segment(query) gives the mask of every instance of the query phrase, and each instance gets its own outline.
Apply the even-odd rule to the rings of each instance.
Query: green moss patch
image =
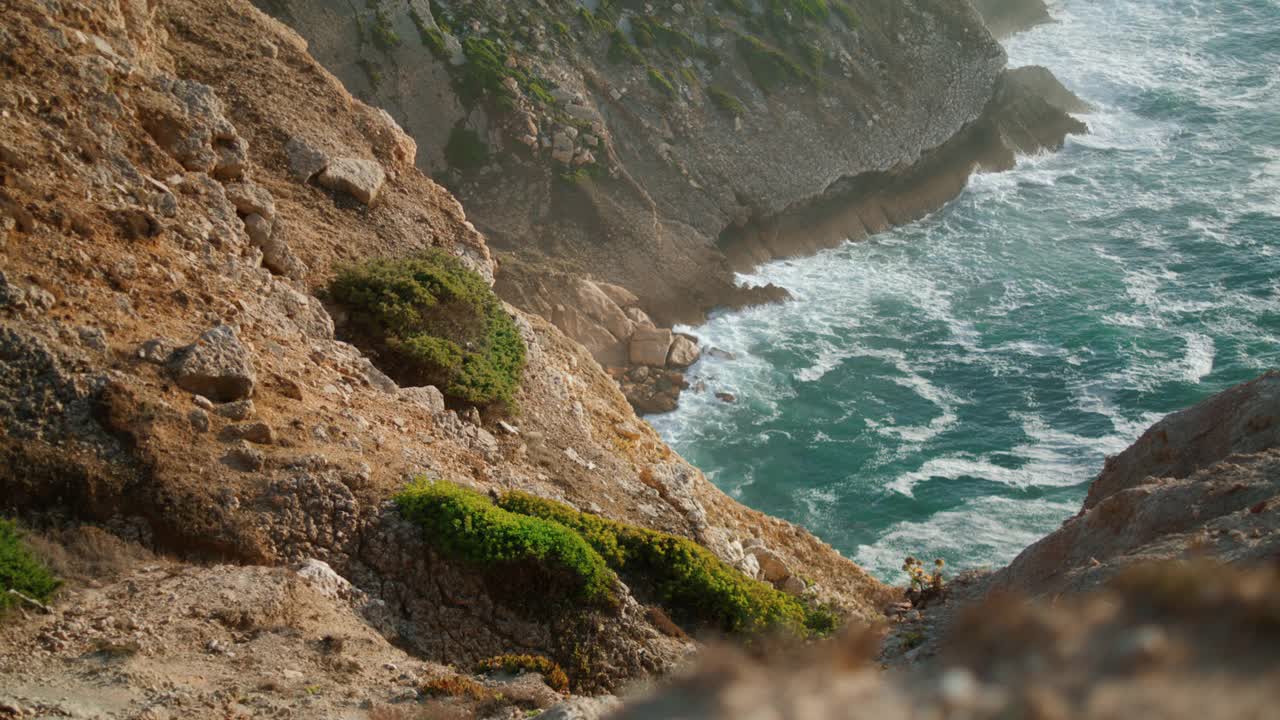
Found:
[[[574,530],[616,571],[632,586],[652,596],[680,622],[698,626],[709,626],[726,633],[746,635],[781,629],[803,636],[830,634],[839,620],[826,608],[811,608],[797,598],[751,578],[725,563],[705,548],[689,539],[634,526],[578,511],[566,505],[520,492],[510,492],[498,503],[506,510],[551,521]]]
[[[475,131],[460,127],[455,127],[451,132],[445,148],[445,157],[450,166],[462,170],[472,170],[480,168],[489,160],[489,146],[483,141]]]
[[[712,86],[707,91],[711,100],[716,107],[727,114],[734,116],[745,116],[745,108],[742,102],[734,95],[720,88]]]
[[[600,555],[576,532],[554,521],[509,511],[495,505],[484,495],[448,482],[419,479],[396,496],[395,501],[401,514],[422,529],[430,543],[446,554],[490,570],[518,570],[531,573],[546,582],[532,591],[546,595],[568,587],[578,599],[605,604],[611,601],[614,575]]]
[[[525,347],[514,321],[483,278],[444,251],[433,250],[406,259],[374,260],[342,269],[329,287],[329,297],[349,311],[348,333],[355,344],[375,355],[381,368],[405,386],[432,384],[454,399],[481,405],[501,403],[512,409],[525,362]]]
[[[754,81],[764,92],[773,92],[794,81],[813,83],[815,79],[808,71],[781,51],[752,36],[740,35],[737,42],[738,48],[748,66]]]
[[[60,581],[32,554],[23,541],[21,533],[15,524],[7,520],[0,519],[0,611],[12,607],[17,600],[7,591],[14,590],[40,602],[47,602],[60,585]]]
[[[651,86],[668,98],[672,98],[676,97],[676,91],[674,87],[660,69],[650,67],[647,72],[647,75]]]

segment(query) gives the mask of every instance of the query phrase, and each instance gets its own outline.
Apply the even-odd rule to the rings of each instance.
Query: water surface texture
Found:
[[[1120,451],[1154,420],[1280,364],[1280,3],[1275,0],[1064,0],[1052,8],[1059,22],[1010,39],[1011,65],[1043,64],[1098,110],[1086,118],[1093,134],[1071,140],[1060,154],[1024,159],[1016,172],[976,177],[959,200],[917,224],[811,257],[769,264],[744,280],[779,283],[794,292],[794,302],[720,316],[690,331],[736,359],[706,358],[691,373],[709,392],[684,394],[679,411],[650,419],[669,442],[728,492],[748,505],[802,524],[883,579],[899,581],[904,555],[942,556],[954,567],[999,566],[1075,512],[1105,455]],[[737,404],[717,402],[714,391],[734,393]]]

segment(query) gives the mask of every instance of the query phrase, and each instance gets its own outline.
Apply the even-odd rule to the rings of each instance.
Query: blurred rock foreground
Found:
[[[1280,476],[1280,376],[1271,374],[1162,421],[1101,471],[1080,514],[997,572],[952,578],[945,595],[915,607],[803,529],[740,506],[666,446],[632,407],[664,407],[701,350],[659,323],[730,299],[688,293],[690,277],[644,261],[655,246],[698,257],[713,285],[736,264],[804,250],[790,241],[820,227],[833,239],[880,212],[883,227],[943,201],[979,160],[994,169],[1080,129],[1060,88],[1038,71],[1005,72],[1003,54],[969,7],[926,2],[862,8],[863,36],[834,10],[821,42],[866,44],[837,65],[842,85],[759,93],[741,85],[751,117],[712,116],[695,66],[668,128],[655,127],[644,68],[593,67],[606,42],[537,61],[577,73],[547,89],[555,109],[533,115],[531,154],[488,174],[441,174],[485,220],[473,223],[451,191],[426,176],[445,146],[355,97],[311,55],[302,35],[243,0],[0,0],[0,510],[27,529],[26,544],[65,584],[48,604],[15,596],[0,618],[0,717],[213,718],[594,718],[675,718],[1265,716],[1277,698],[1276,486]],[[698,628],[680,628],[652,600],[618,582],[613,606],[569,607],[517,576],[497,578],[430,545],[389,501],[409,478],[426,475],[494,494],[517,490],[698,543],[737,572],[849,622],[842,638],[798,648],[764,638],[736,651]],[[345,263],[436,248],[452,254],[506,297],[528,355],[514,415],[478,411],[429,386],[401,387],[346,338],[351,318],[324,300],[323,288]],[[823,164],[828,186],[778,159],[815,150],[771,143],[766,116],[784,112],[790,96],[806,123],[822,123],[824,103],[884,102],[874,133],[914,132],[915,146]],[[563,124],[615,83],[629,91],[570,140],[569,166],[589,153],[615,185],[574,185],[564,245],[552,243],[559,220],[533,231],[534,253],[513,247],[536,202],[510,202],[506,216],[486,188],[565,191]],[[420,41],[393,23],[443,14],[442,3],[387,1],[332,17],[335,33],[370,13],[361,31],[392,50]],[[776,198],[762,184],[720,194],[714,173],[755,158],[780,179]],[[922,117],[933,67],[955,66],[956,116]],[[584,245],[588,218],[633,234],[639,207],[656,230],[633,248],[622,234]],[[274,3],[266,8],[314,33],[327,4]],[[439,38],[445,56],[489,29],[479,14]],[[477,666],[504,654],[538,658],[541,672]],[[436,58],[421,67],[451,93],[463,93]],[[914,65],[900,76],[872,66],[901,56]],[[671,148],[658,168],[639,159],[663,141]],[[866,192],[868,176],[889,183],[896,197]],[[745,59],[719,69],[744,83]],[[601,354],[617,353],[621,369],[606,373]],[[548,666],[564,668],[569,697]]]

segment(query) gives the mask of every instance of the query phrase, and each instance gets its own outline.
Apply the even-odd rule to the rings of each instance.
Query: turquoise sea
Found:
[[[919,223],[812,257],[771,263],[742,280],[783,284],[796,298],[788,303],[717,316],[689,332],[737,357],[702,360],[691,373],[709,392],[685,394],[676,413],[648,418],[673,446],[743,503],[803,525],[882,578],[898,581],[905,554],[945,557],[952,567],[999,566],[1076,512],[1105,455],[1121,451],[1157,418],[1280,365],[1280,0],[1060,0],[1051,8],[1059,21],[1009,39],[1010,65],[1043,64],[1098,110],[1084,118],[1093,130],[1054,155],[1025,158],[1014,172],[977,176],[959,199]],[[736,394],[735,405],[716,401],[716,390]]]

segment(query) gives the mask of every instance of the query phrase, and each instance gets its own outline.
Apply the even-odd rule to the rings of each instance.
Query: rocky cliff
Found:
[[[540,587],[511,587],[430,545],[387,501],[410,477],[426,475],[493,492],[517,489],[698,542],[745,576],[761,578],[809,603],[831,603],[852,617],[875,617],[888,590],[807,532],[737,505],[663,444],[586,352],[545,321],[511,308],[527,350],[517,415],[501,418],[447,403],[433,387],[399,387],[357,349],[344,341],[346,317],[322,303],[317,294],[341,264],[368,257],[401,257],[429,248],[441,248],[491,280],[494,266],[485,242],[451,194],[419,172],[415,144],[387,114],[357,101],[308,54],[300,36],[243,1],[172,0],[166,3],[5,0],[0,36],[0,359],[0,492],[4,509],[39,527],[91,524],[146,549],[179,558],[271,566],[320,561],[352,584],[385,640],[428,660],[465,664],[503,653],[542,654],[571,669],[576,688],[597,689],[672,667],[692,648],[687,638],[622,587],[610,608],[533,613]],[[52,627],[46,652],[78,654],[96,642],[141,643],[162,657],[141,628],[113,624],[79,635]],[[231,620],[219,643],[244,642]]]
[[[361,97],[389,111],[420,144],[419,167],[453,187],[506,266],[498,289],[510,301],[551,321],[589,349],[605,365],[681,366],[658,357],[675,339],[657,328],[701,319],[707,310],[785,298],[781,288],[738,288],[732,273],[765,260],[819,249],[919,218],[956,195],[974,169],[1007,169],[1017,153],[1053,148],[1085,127],[1005,72],[1006,56],[969,3],[938,0],[899,3],[781,0],[770,2],[536,2],[517,6],[480,0],[381,0],[377,2],[262,0],[259,4],[306,36],[312,53]],[[650,386],[638,405],[647,409],[655,394]]]
[[[732,654],[714,657],[664,690],[636,700],[609,717],[624,720],[666,718],[761,718],[942,717],[1110,718],[1128,716],[1175,718],[1246,718],[1269,714],[1280,696],[1274,677],[1276,635],[1280,622],[1280,373],[1272,372],[1161,420],[1125,451],[1110,459],[1093,482],[1081,512],[995,573],[970,572],[954,579],[940,596],[905,605],[884,632],[851,632],[842,640],[798,657],[764,664]]]

